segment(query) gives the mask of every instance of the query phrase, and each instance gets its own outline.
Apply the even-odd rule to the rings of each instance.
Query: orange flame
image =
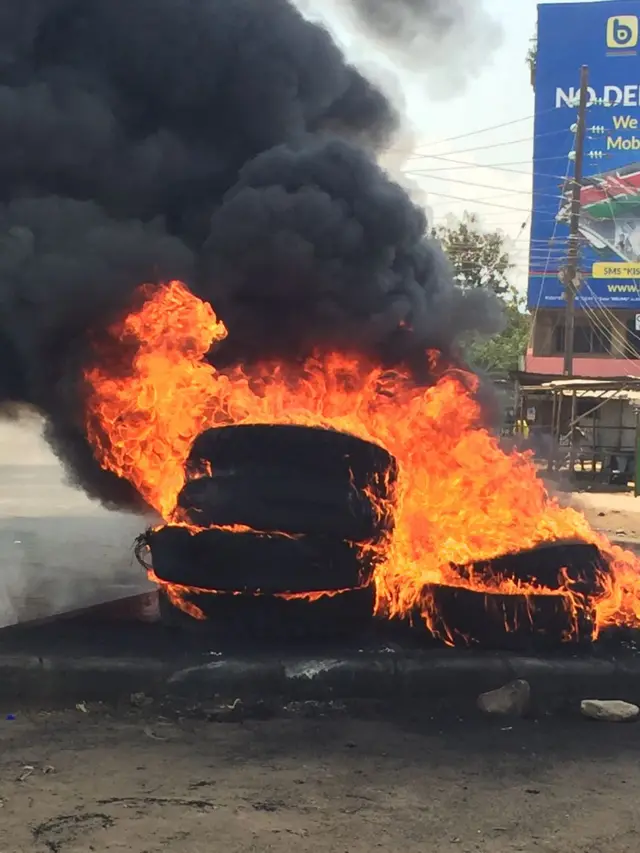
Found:
[[[150,580],[162,588],[170,602],[176,607],[198,621],[204,621],[206,617],[203,611],[190,599],[202,595],[246,596],[251,595],[259,597],[265,594],[258,591],[251,593],[236,591],[232,592],[207,589],[192,586],[175,584],[164,581],[157,577],[152,569],[148,569],[148,575]],[[270,597],[286,600],[294,600],[314,602],[324,598],[332,598],[344,593],[353,591],[354,587],[342,590],[327,590],[295,593],[287,592],[269,594]],[[364,589],[367,587],[359,587],[358,589]]]
[[[430,624],[434,616],[429,584],[447,584],[506,594],[559,594],[504,579],[460,578],[453,567],[532,547],[546,541],[576,538],[598,545],[611,561],[612,574],[603,580],[607,591],[594,602],[597,630],[612,624],[640,625],[640,560],[592,530],[583,515],[550,499],[528,455],[503,452],[494,436],[480,425],[480,412],[471,392],[476,379],[459,371],[445,371],[437,383],[429,388],[416,387],[405,374],[385,371],[358,358],[336,354],[311,358],[293,376],[283,364],[264,364],[247,373],[241,367],[220,374],[203,357],[227,333],[211,307],[196,297],[179,281],[148,292],[148,301],[111,332],[117,339],[133,338],[138,342],[131,372],[116,378],[98,366],[88,371],[87,432],[98,460],[106,468],[129,480],[167,522],[181,522],[175,512],[177,496],[185,481],[185,462],[195,435],[213,425],[252,423],[313,425],[345,431],[380,444],[397,458],[400,470],[396,491],[395,528],[375,577],[378,611],[393,617],[419,611]],[[560,591],[570,612],[586,605],[567,582]]]

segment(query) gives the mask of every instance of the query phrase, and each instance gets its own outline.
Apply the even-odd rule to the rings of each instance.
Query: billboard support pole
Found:
[[[588,90],[588,66],[581,67],[580,84],[580,92],[576,133],[574,179],[573,177],[570,225],[568,243],[568,254],[564,282],[566,298],[565,331],[564,375],[568,378],[573,377],[574,338],[575,328],[575,303],[578,286],[579,266],[579,226],[581,207],[581,197]],[[574,471],[576,443],[574,439],[576,411],[576,390],[572,394],[569,457],[569,477],[573,477]]]
[[[636,409],[635,418],[636,418],[635,427],[635,455],[634,494],[635,498],[640,496],[640,410]]]
[[[572,192],[567,264],[564,274],[565,295],[566,299],[565,328],[564,376],[570,379],[573,375],[574,338],[575,326],[575,301],[578,284],[579,238],[579,226],[581,206],[581,188],[583,169],[589,73],[585,64],[581,69],[575,150],[575,162]]]

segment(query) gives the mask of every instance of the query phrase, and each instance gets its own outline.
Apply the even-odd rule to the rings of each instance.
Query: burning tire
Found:
[[[552,590],[558,590],[568,583],[574,593],[594,596],[603,592],[603,582],[609,572],[607,560],[596,546],[588,543],[576,541],[553,541],[522,552],[504,555],[487,561],[477,562],[467,567],[456,567],[456,572],[464,581],[473,578],[490,580],[499,577],[518,583],[523,583]]]
[[[429,635],[462,646],[481,646],[485,648],[523,650],[528,648],[551,649],[565,643],[581,645],[590,644],[594,635],[594,613],[590,602],[602,593],[608,570],[607,560],[597,547],[588,543],[573,541],[557,541],[542,544],[535,548],[462,567],[455,567],[462,583],[490,583],[499,580],[511,582],[515,594],[489,593],[462,586],[434,585],[425,588],[425,599],[432,599]],[[517,592],[517,586],[523,584],[530,587],[526,594]],[[414,616],[413,625],[425,624],[419,616]]]
[[[583,645],[591,643],[594,633],[594,614],[585,598],[577,609],[563,595],[514,595],[486,594],[459,587],[432,585],[424,591],[433,598],[434,616],[430,632],[434,636],[459,646],[479,646],[489,649],[525,650],[530,649],[553,649],[564,643]]]
[[[178,505],[190,523],[201,527],[237,525],[245,525],[257,531],[326,535],[354,542],[361,542],[380,539],[393,526],[390,513],[380,518],[370,499],[358,491],[352,484],[308,478],[276,471],[253,474],[218,475],[196,479],[187,483],[178,498]]]
[[[234,642],[263,640],[274,641],[312,641],[363,634],[371,626],[375,595],[371,586],[308,599],[244,594],[185,593],[186,602],[197,607],[205,617],[204,621],[197,619],[175,606],[161,590],[160,597],[160,613],[164,624],[174,628],[205,631],[209,634]]]
[[[377,557],[373,548],[360,548],[357,543],[380,541],[392,525],[391,512],[383,516],[376,507],[389,500],[396,477],[395,460],[382,448],[351,435],[324,429],[276,425],[245,425],[208,429],[195,440],[186,466],[190,478],[178,499],[178,507],[197,530],[172,524],[149,532],[138,540],[136,553],[143,566],[142,550],[149,549],[152,569],[160,585],[163,619],[170,624],[205,629],[229,638],[312,638],[361,633],[372,621],[374,606],[373,573]]]
[[[267,466],[289,477],[294,472],[302,480],[308,477],[310,481],[331,482],[346,486],[351,485],[358,491],[369,489],[374,496],[387,499],[389,495],[389,485],[394,482],[397,474],[395,460],[384,448],[350,434],[321,428],[292,425],[236,425],[209,429],[201,433],[194,441],[187,464],[189,470],[195,477],[210,467],[214,473],[223,472],[244,473],[248,476],[256,476]]]
[[[148,548],[154,573],[159,580],[169,583],[221,592],[278,593],[308,593],[354,589],[370,582],[374,563],[373,556],[361,556],[359,548],[350,542],[316,536],[272,536],[247,532],[238,533],[214,529],[192,533],[185,527],[167,526],[148,532],[138,542],[138,556],[144,566],[141,549]]]

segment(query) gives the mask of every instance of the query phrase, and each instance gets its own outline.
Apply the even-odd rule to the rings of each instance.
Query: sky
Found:
[[[477,27],[446,47],[447,63],[441,54],[437,62],[426,61],[409,70],[380,52],[372,42],[346,21],[338,0],[298,0],[305,13],[320,16],[349,57],[397,99],[400,94],[408,132],[394,146],[385,165],[396,175],[399,170],[418,201],[425,206],[434,225],[467,212],[475,213],[487,230],[501,229],[508,237],[513,268],[512,281],[521,290],[526,289],[531,191],[534,98],[526,57],[536,30],[538,0],[465,0],[471,5],[483,6],[492,28]],[[432,56],[426,43],[424,56]]]

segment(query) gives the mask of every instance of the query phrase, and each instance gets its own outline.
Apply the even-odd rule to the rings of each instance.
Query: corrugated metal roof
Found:
[[[618,390],[605,390],[596,392],[592,390],[576,390],[575,394],[577,398],[588,398],[601,400],[606,399],[626,400],[635,404],[640,404],[640,390],[630,390],[620,389]],[[568,389],[561,389],[560,393],[564,396],[571,397],[575,391]]]
[[[522,386],[522,390],[526,392],[558,392],[565,396],[571,396],[575,393],[576,397],[580,398],[609,399],[626,400],[634,404],[640,404],[640,382],[634,377],[628,380],[568,379],[560,379],[532,386]]]

